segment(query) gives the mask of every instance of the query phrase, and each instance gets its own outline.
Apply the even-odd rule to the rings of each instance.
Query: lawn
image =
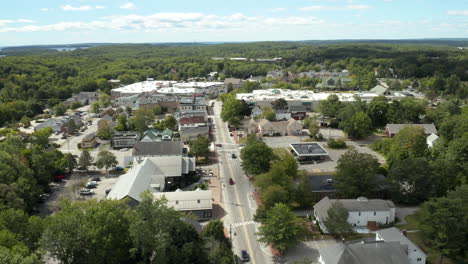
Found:
[[[239,144],[247,144],[247,137],[239,137],[239,138],[238,141],[239,139]]]
[[[396,224],[395,226],[401,229],[412,230],[418,230],[419,228],[418,222],[417,220],[417,216],[414,214],[410,215],[409,215],[405,218],[407,223],[405,224]]]

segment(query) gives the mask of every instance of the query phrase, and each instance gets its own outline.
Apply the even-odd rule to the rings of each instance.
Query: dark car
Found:
[[[216,147],[222,147],[222,144],[216,144]]]
[[[55,181],[59,182],[65,179],[65,176],[63,175],[59,175],[55,177],[54,180]]]
[[[236,154],[232,153],[231,157],[234,159],[238,158],[237,157]]]
[[[229,184],[232,185],[234,184],[234,180],[231,178],[229,178]]]
[[[246,250],[241,250],[241,258],[242,262],[248,262],[250,261],[250,257]]]
[[[94,177],[90,180],[93,181],[101,181],[100,177],[96,177],[98,176]]]
[[[122,171],[125,169],[123,167],[119,166],[115,167],[115,170],[118,171]]]

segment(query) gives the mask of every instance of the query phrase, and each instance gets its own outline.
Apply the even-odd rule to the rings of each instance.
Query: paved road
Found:
[[[215,142],[223,145],[217,149],[219,157],[220,174],[221,182],[224,187],[222,191],[224,206],[226,211],[226,215],[223,220],[226,228],[232,230],[233,250],[236,255],[240,257],[240,251],[244,249],[250,254],[251,259],[251,263],[264,264],[273,263],[270,250],[262,243],[257,241],[258,223],[253,222],[253,217],[256,210],[256,205],[252,195],[253,188],[252,184],[243,172],[240,166],[239,153],[239,149],[229,134],[227,126],[220,118],[221,106],[221,102],[215,102],[214,114],[213,119],[216,127],[215,134],[216,138]],[[233,179],[235,183],[232,185],[229,184],[229,178]],[[235,153],[238,158],[232,159],[232,153]]]

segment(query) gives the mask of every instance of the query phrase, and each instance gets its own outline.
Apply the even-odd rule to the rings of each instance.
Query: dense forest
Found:
[[[112,87],[108,79],[119,79],[123,85],[143,80],[148,77],[169,80],[184,80],[195,77],[204,77],[211,72],[219,72],[221,77],[235,77],[242,78],[264,75],[270,70],[283,69],[293,73],[322,69],[335,70],[348,69],[356,81],[356,89],[362,89],[360,80],[366,78],[370,72],[378,72],[378,77],[397,77],[401,79],[415,80],[420,89],[429,91],[434,95],[452,95],[463,99],[468,93],[463,81],[468,81],[468,73],[465,68],[468,63],[468,51],[449,46],[377,44],[358,44],[352,43],[321,45],[298,42],[261,42],[255,43],[199,45],[167,45],[129,44],[101,46],[64,52],[42,49],[8,50],[2,51],[8,56],[0,58],[0,125],[20,120],[23,116],[32,117],[40,113],[44,108],[52,106],[80,91],[109,91]],[[211,57],[284,58],[280,61],[275,63],[266,63],[247,61],[212,60]]]

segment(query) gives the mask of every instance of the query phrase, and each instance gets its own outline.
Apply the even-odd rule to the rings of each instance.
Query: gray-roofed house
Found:
[[[324,222],[328,217],[328,211],[332,206],[333,203],[338,202],[342,204],[349,214],[347,221],[357,229],[361,231],[367,231],[365,230],[369,225],[376,224],[388,224],[394,222],[395,218],[395,206],[392,201],[388,200],[374,199],[368,199],[364,197],[360,197],[357,199],[330,199],[325,197],[314,205],[314,215],[323,231],[326,233],[327,229]]]
[[[165,141],[171,141],[173,137],[173,131],[169,129],[162,131],[154,128],[150,128],[144,132],[141,138],[140,142],[146,142]]]
[[[178,156],[178,155],[182,156],[184,153],[184,147],[182,141],[162,141],[158,142],[138,142],[134,145],[133,150],[133,157],[148,157],[169,156]]]
[[[100,93],[96,92],[80,92],[77,94],[72,95],[72,97],[67,99],[65,102],[66,105],[70,105],[74,102],[79,102],[84,105],[87,105],[97,101],[99,98]]]
[[[87,148],[92,148],[96,147],[97,143],[96,136],[97,138],[97,132],[94,132],[89,134],[84,137],[83,138],[80,144],[80,148],[86,149]]]
[[[322,264],[409,264],[405,251],[406,247],[397,242],[369,241],[371,242],[345,243],[339,243],[333,247],[321,247],[319,250],[320,256],[318,261]]]
[[[184,125],[179,127],[180,140],[184,142],[189,142],[196,139],[200,136],[208,137],[209,135],[209,128],[208,124],[196,124],[192,125]]]
[[[34,127],[34,131],[37,131],[44,128],[49,127],[51,128],[54,133],[57,132],[62,133],[60,132],[65,132],[66,128],[66,123],[64,119],[60,119],[55,118],[51,119],[48,119],[42,123]]]
[[[266,78],[274,78],[272,79],[282,78],[284,76],[284,72],[281,70],[276,70],[272,71],[269,71],[266,76]]]
[[[99,120],[97,124],[98,124],[98,130],[103,128],[108,127],[112,128],[113,126],[113,117],[108,115],[105,115]]]
[[[398,242],[402,245],[407,246],[407,251],[406,251],[408,259],[411,264],[425,264],[427,256],[419,247],[410,240],[398,229],[394,227],[380,230],[376,231],[376,241],[394,242]]]
[[[296,136],[302,134],[303,127],[302,123],[301,123],[296,120],[292,118],[286,121],[271,121],[263,119],[258,122],[258,133],[262,136],[266,135],[273,136],[277,134],[284,136]]]
[[[167,203],[168,207],[171,207],[178,211],[186,213],[190,213],[196,216],[200,220],[210,219],[212,216],[212,210],[213,206],[212,201],[213,196],[211,190],[203,190],[197,189],[193,191],[183,191],[179,189],[173,192],[153,193],[154,197],[159,199],[163,197],[167,198]]]
[[[436,128],[434,124],[387,124],[385,128],[384,134],[389,137],[393,137],[394,136],[402,129],[407,126],[414,126],[423,128],[426,136],[433,134],[437,135],[438,133]]]
[[[113,135],[111,139],[111,147],[116,148],[131,148],[138,142],[139,138],[139,134],[138,132],[124,131],[116,131]]]
[[[381,85],[376,85],[375,87],[370,90],[370,92],[374,93],[380,96],[390,95],[391,93],[388,88]]]
[[[232,89],[241,88],[242,86],[243,81],[241,79],[235,78],[226,78],[224,81],[224,85],[226,89],[231,85],[232,87]]]

